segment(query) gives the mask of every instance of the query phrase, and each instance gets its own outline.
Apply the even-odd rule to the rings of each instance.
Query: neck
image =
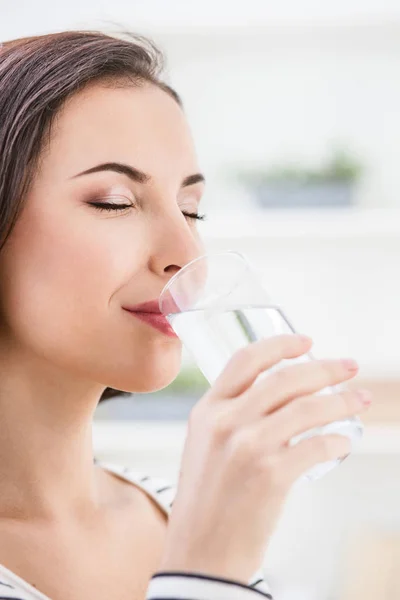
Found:
[[[0,353],[0,421],[1,425],[0,446],[0,516],[18,519],[47,518],[74,513],[83,514],[99,506],[99,494],[93,457],[92,436],[92,423],[93,415],[104,386],[72,379],[52,366],[40,364],[39,360],[11,360],[10,355],[6,358]]]

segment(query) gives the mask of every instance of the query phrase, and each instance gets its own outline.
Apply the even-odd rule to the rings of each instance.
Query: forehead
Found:
[[[153,85],[113,87],[98,84],[89,86],[69,99],[57,116],[51,130],[49,143],[43,158],[41,170],[51,170],[53,176],[70,176],[83,169],[98,163],[113,161],[127,162],[144,171],[153,174],[154,170],[159,170],[161,176],[169,171],[174,164],[186,174],[196,168],[197,162],[192,137],[184,113],[175,100],[164,91]]]

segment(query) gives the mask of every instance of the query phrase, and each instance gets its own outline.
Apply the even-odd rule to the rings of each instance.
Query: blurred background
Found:
[[[362,367],[356,383],[374,390],[375,402],[365,419],[366,431],[362,442],[342,465],[319,481],[293,488],[265,560],[265,573],[277,600],[373,600],[400,597],[400,381],[399,355],[400,173],[398,162],[400,143],[400,2],[396,0],[281,0],[273,3],[266,0],[201,0],[84,0],[56,3],[49,0],[1,0],[0,40],[70,28],[128,29],[149,36],[165,51],[167,62],[165,77],[181,94],[208,182],[202,208],[208,219],[199,225],[209,251],[233,249],[243,252],[254,263],[272,298],[281,304],[299,330],[314,337],[314,353],[319,357],[354,356]],[[162,392],[114,399],[100,403],[93,428],[96,457],[177,481],[188,415],[208,386],[186,351],[179,377]]]

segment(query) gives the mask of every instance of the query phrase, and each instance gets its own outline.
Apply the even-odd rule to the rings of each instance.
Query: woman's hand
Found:
[[[285,499],[293,483],[308,469],[319,463],[345,456],[351,451],[351,442],[347,437],[339,435],[317,436],[300,442],[294,446],[287,444],[292,437],[309,429],[353,416],[365,410],[369,403],[367,392],[345,391],[339,394],[315,395],[322,389],[354,378],[358,368],[354,361],[326,360],[311,361],[282,368],[255,382],[258,376],[284,359],[296,358],[308,352],[312,344],[311,339],[296,335],[284,335],[255,342],[238,351],[232,358],[216,382],[192,410],[189,420],[177,491],[170,519],[161,569],[197,572],[236,580],[247,584],[253,573],[259,568]]]

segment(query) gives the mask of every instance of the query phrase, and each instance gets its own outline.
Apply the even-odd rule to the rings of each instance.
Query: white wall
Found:
[[[159,36],[170,58],[171,80],[182,93],[205,170],[213,174],[232,163],[246,166],[291,159],[300,162],[320,162],[331,145],[337,142],[349,147],[364,162],[366,170],[358,196],[358,202],[364,206],[399,206],[400,174],[398,163],[400,132],[400,79],[396,76],[400,69],[400,24],[374,25],[368,26],[348,24],[343,26],[293,26],[251,28],[233,33],[228,30],[195,36]],[[229,193],[220,186],[212,199],[227,205],[232,200]]]
[[[235,250],[243,252],[261,270],[259,275],[272,298],[282,304],[299,331],[311,335],[315,342],[315,352],[317,357],[354,357],[360,362],[360,375],[367,377],[399,377],[400,301],[400,211],[371,211],[363,213],[357,211],[307,212],[298,214],[291,212],[243,216],[222,214],[201,225],[208,251]]]
[[[127,0],[53,3],[48,0],[7,2],[3,0],[0,23],[0,39],[72,27],[102,26],[108,19],[152,36],[167,52],[170,81],[182,94],[195,136],[202,164],[210,180],[208,202],[224,206],[242,199],[235,189],[229,190],[221,180],[221,172],[229,163],[252,164],[291,158],[311,163],[323,159],[330,143],[337,141],[346,144],[364,161],[367,171],[357,196],[361,206],[399,206],[400,174],[397,163],[400,135],[400,5],[397,1],[359,0],[321,3],[313,0],[274,2],[251,1],[247,2],[194,2],[150,0],[131,2]]]
[[[289,21],[294,19],[302,21],[313,19],[370,18],[394,17],[400,15],[400,7],[397,0],[341,0],[320,2],[320,0],[282,0],[275,2],[260,0],[247,0],[245,4],[240,0],[204,0],[200,3],[193,0],[112,0],[87,0],[83,2],[79,0],[71,0],[66,3],[55,3],[50,0],[37,0],[33,3],[29,0],[17,0],[11,3],[2,0],[0,7],[3,11],[0,34],[9,31],[13,35],[38,31],[51,27],[64,27],[107,18],[122,19],[138,26],[155,26],[160,28],[193,25],[208,26],[227,26],[249,24],[257,25],[270,20]]]

